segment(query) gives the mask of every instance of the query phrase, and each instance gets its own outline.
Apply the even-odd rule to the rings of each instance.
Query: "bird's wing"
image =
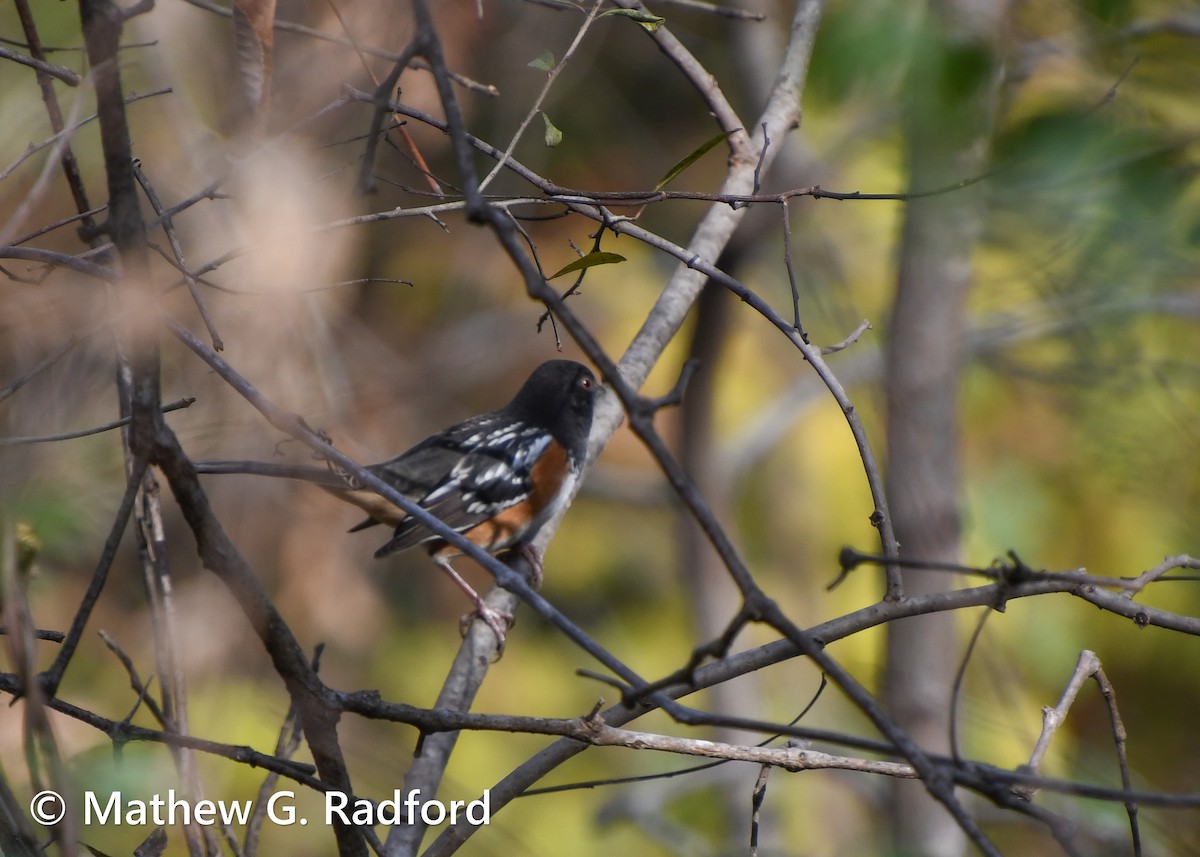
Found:
[[[455,467],[470,448],[468,442],[478,431],[478,427],[492,415],[485,415],[468,420],[429,438],[397,456],[384,462],[367,466],[366,470],[418,504],[447,481]],[[341,499],[358,506],[371,516],[349,530],[355,532],[377,524],[385,524],[395,527],[407,518],[407,512],[371,489],[343,484],[334,486],[321,486]]]
[[[374,468],[379,476],[393,485],[452,528],[460,532],[466,531],[526,498],[532,489],[531,468],[553,440],[541,429],[491,413],[466,422],[428,440],[399,457]],[[380,556],[403,550],[437,537],[430,530],[411,518],[404,518],[397,523],[393,538],[376,553]]]
[[[551,443],[551,437],[544,431],[522,423],[505,420],[479,426],[479,431],[464,434],[457,439],[467,445],[456,451],[456,459],[445,478],[419,499],[420,506],[461,534],[527,498],[532,488],[532,465]],[[427,528],[411,518],[399,522],[394,536],[376,555],[384,556],[438,537]]]

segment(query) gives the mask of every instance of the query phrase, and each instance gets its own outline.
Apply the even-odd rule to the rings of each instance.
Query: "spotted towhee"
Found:
[[[522,549],[540,576],[540,559],[529,545],[538,531],[568,501],[584,462],[598,383],[589,368],[573,361],[555,360],[539,365],[509,404],[496,411],[476,416],[441,431],[394,458],[365,468],[491,554],[510,548]],[[394,527],[393,537],[375,552],[377,558],[424,544],[433,559],[471,599],[503,646],[508,618],[489,608],[448,562],[462,553],[377,493],[354,485],[327,489],[363,509],[371,516],[350,531],[354,532],[381,523]]]

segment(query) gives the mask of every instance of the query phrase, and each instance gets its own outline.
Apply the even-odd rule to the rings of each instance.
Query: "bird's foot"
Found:
[[[434,561],[455,583],[467,596],[476,608],[474,612],[466,615],[460,621],[460,629],[465,636],[475,618],[482,620],[490,627],[497,639],[497,659],[502,655],[506,641],[506,634],[513,621],[512,614],[499,611],[487,605],[482,598],[457,572],[445,557],[434,555]]]
[[[526,543],[522,543],[517,549],[519,555],[525,559],[531,570],[529,584],[535,590],[540,590],[543,582],[543,562],[541,554],[533,545]]]
[[[479,620],[487,624],[494,634],[497,641],[496,660],[502,655],[505,649],[507,632],[514,622],[513,614],[491,608],[480,599],[476,604],[476,610],[463,615],[460,619],[460,631],[465,638],[475,620]]]

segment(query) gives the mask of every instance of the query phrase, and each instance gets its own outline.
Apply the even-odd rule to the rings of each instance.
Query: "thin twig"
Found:
[[[51,666],[40,677],[42,688],[47,698],[53,698],[80,641],[84,628],[103,589],[122,537],[132,513],[143,473],[147,465],[146,460],[138,459],[133,464],[122,500],[118,508],[89,586],[80,602],[69,630],[63,640],[62,647]]]
[[[767,123],[763,122],[760,126],[762,142],[758,160],[756,164],[753,177],[752,194],[756,195],[760,193],[762,172],[764,166],[767,162],[767,157],[770,145],[769,129]],[[786,205],[786,199],[781,201]]]
[[[1123,788],[1128,792],[1134,791],[1127,753],[1127,732],[1117,707],[1115,689],[1098,662],[1093,676],[1105,701],[1109,713],[1115,747],[1117,754]],[[1129,821],[1134,857],[1142,857],[1142,847],[1138,817],[1139,808],[1135,800],[1127,799],[1124,804]]]
[[[109,633],[102,629],[98,633],[105,645],[121,663],[129,678],[131,687],[137,696],[139,703],[145,703],[156,721],[164,728],[168,728],[167,721],[160,706],[150,694],[148,684],[141,679],[130,657]],[[132,718],[127,716],[124,722],[130,722]]]
[[[262,769],[276,771],[285,777],[322,793],[334,788],[317,777],[313,766],[309,763],[276,758],[248,747],[212,741],[191,736],[185,736],[107,718],[58,698],[47,701],[48,708],[100,731],[116,744],[143,742],[190,748],[206,754]],[[19,681],[10,673],[0,673],[0,692],[15,696],[22,691]]]
[[[1021,769],[1036,774],[1043,761],[1054,736],[1065,721],[1068,713],[1085,681],[1094,675],[1099,666],[1099,661],[1094,652],[1084,649],[1080,654],[1071,676],[1057,704],[1053,707],[1043,707],[1043,727],[1029,760]],[[1014,788],[1014,792],[1020,797],[1029,800],[1036,794],[1036,790],[1023,787]]]
[[[78,120],[74,128],[68,129],[63,127],[50,136],[35,144],[30,144],[22,154],[4,169],[0,173],[0,180],[4,179],[22,163],[37,152],[47,147],[55,145],[63,136],[71,133],[78,128],[97,120],[99,115],[94,113]],[[129,105],[148,98],[171,93],[172,89],[168,87],[164,87],[140,94],[130,94],[125,97],[125,104]],[[79,211],[78,216],[84,216],[99,210],[104,210],[103,206],[93,210],[90,206],[86,206]],[[42,228],[32,236],[19,239],[13,243],[19,244],[29,240],[46,230]]]
[[[665,26],[661,26],[648,34],[661,51],[679,70],[684,78],[705,102],[722,130],[728,133],[734,160],[749,160],[752,156],[752,141],[743,129],[747,127],[741,120],[722,90],[716,78],[692,52]],[[646,12],[645,6],[638,0],[615,0],[616,5],[624,9]],[[778,86],[771,96],[776,96],[787,85]],[[791,47],[803,41],[803,34],[800,39],[792,39]],[[784,67],[786,72],[788,63],[785,59]]]
[[[92,209],[78,163],[71,148],[67,147],[62,154],[60,163],[78,214]],[[42,44],[34,16],[28,0],[15,0],[15,4],[27,45],[33,58],[46,61],[47,53]],[[62,134],[67,130],[53,82],[48,75],[39,70],[37,74],[38,84],[52,129],[57,134]],[[84,231],[94,233],[95,223],[90,216],[84,216],[82,220]],[[100,239],[94,235],[89,240],[94,244]]]
[[[63,267],[102,281],[113,282],[117,281],[117,275],[112,269],[90,262],[80,257],[53,251],[13,246],[0,246],[0,258],[11,258],[35,262],[55,267]]]
[[[180,270],[184,272],[184,278],[190,294],[209,333],[215,351],[223,350],[224,344],[217,330],[195,278],[188,274],[182,246],[175,231],[171,215],[167,214],[157,193],[142,168],[139,160],[135,160],[134,169],[137,180],[158,218],[157,223],[163,230],[168,239],[174,259]]]
[[[267,819],[268,802],[280,776],[278,772],[271,771],[260,785],[253,814],[246,826],[241,852],[249,857],[257,856],[262,827]],[[302,735],[299,725],[299,713],[293,702],[289,707],[278,734],[274,751],[274,758],[290,759],[299,748]],[[318,646],[312,660],[312,670],[318,673],[323,646]]]
[[[699,764],[680,769],[651,774],[593,780],[536,788],[525,789],[519,796],[525,797],[606,786],[677,778],[724,765],[733,760],[722,759],[716,761]],[[820,685],[808,703],[799,714],[786,724],[786,728],[795,727],[814,707],[828,685],[828,678],[822,673]],[[754,745],[758,747],[766,747],[783,736],[777,732]],[[666,687],[666,683],[658,681],[651,683],[655,686]],[[593,676],[599,679],[607,681],[607,677]],[[589,716],[594,717],[599,713],[598,709]],[[678,679],[672,683],[678,685],[681,681]]]
[[[21,245],[65,226],[78,222],[91,220],[95,215],[107,210],[107,205],[100,206],[72,215],[57,220],[40,227],[14,241],[14,245]]]
[[[65,636],[63,632],[40,629],[33,629],[31,632],[35,639],[52,642],[61,643]],[[10,631],[6,625],[0,625],[0,636],[8,635]]]
[[[83,78],[72,69],[50,63],[0,46],[0,59],[6,59],[30,67],[55,78],[72,87],[80,85]]]
[[[981,614],[976,624],[970,639],[961,659],[952,684],[949,718],[949,736],[948,741],[951,754],[957,763],[961,764],[962,760],[959,732],[959,714],[966,671],[988,619],[992,614],[992,609],[986,609]]]
[[[731,6],[720,5],[696,0],[660,0],[663,4],[677,6],[683,8],[705,12],[721,17],[737,20],[761,22],[767,17],[764,13],[752,11]]]
[[[15,393],[33,378],[53,365],[75,347],[82,338],[77,335],[72,335],[64,344],[44,358],[33,367],[0,389],[0,401],[2,401]]]
[[[763,764],[760,768],[759,773],[752,791],[751,800],[751,817],[749,851],[750,857],[758,857],[759,834],[761,810],[766,794],[769,776],[771,769],[769,765]]]
[[[800,309],[800,299],[795,272],[792,251],[789,206],[787,199],[780,199],[780,205],[783,234],[784,258],[785,267],[788,279],[793,308],[793,328],[806,343],[808,338],[802,327]]]
[[[6,223],[0,226],[0,246],[9,244],[13,239],[18,229],[32,210],[38,206],[50,183],[51,175],[60,164],[68,147],[73,134],[82,124],[79,117],[85,100],[84,93],[80,92],[76,98],[63,132],[56,135],[57,139],[31,188],[22,194],[20,203],[12,210]]]
[[[142,479],[142,490],[134,513],[139,526],[135,530],[154,637],[154,649],[161,689],[162,711],[160,721],[165,729],[183,735],[190,734],[186,679],[179,656],[179,625],[168,558],[168,548],[162,512],[160,487],[152,469],[147,469]],[[186,800],[194,804],[204,797],[194,752],[186,748],[172,747],[171,753]],[[189,852],[194,857],[215,853],[218,849],[214,828],[191,821],[181,826]]]
[[[430,185],[431,191],[438,196],[443,196],[444,194],[429,166],[403,122],[393,118],[392,123],[380,132],[386,137],[388,131],[397,130],[403,139],[414,164]],[[338,21],[347,39],[351,43],[363,69],[378,90],[380,82],[362,47],[351,31],[349,24],[342,12],[338,0],[326,0]]]
[[[562,70],[573,57],[584,36],[596,18],[602,5],[602,0],[594,0],[569,46],[561,58],[548,73],[547,78],[538,94],[510,140],[508,146],[486,176],[479,183],[480,191],[486,190],[501,170],[503,170],[529,125],[539,113],[549,92]]]
[[[124,417],[93,427],[74,431],[48,435],[0,438],[0,447],[27,444],[55,442],[91,436],[129,425],[132,417]],[[197,400],[193,397],[186,397],[162,406],[161,412],[165,413],[189,407]]]
[[[1160,563],[1144,572],[1130,582],[1124,593],[1126,597],[1131,599],[1143,590],[1146,586],[1155,581],[1162,579],[1167,572],[1177,568],[1200,569],[1200,559],[1184,554],[1167,557]]]
[[[394,63],[392,69],[387,78],[376,86],[373,100],[375,107],[367,135],[367,146],[361,161],[358,185],[360,193],[369,193],[375,190],[374,170],[378,145],[382,138],[384,113],[389,110],[388,101],[402,74],[419,51],[421,47],[417,39],[413,39],[405,47]]]
[[[820,347],[820,352],[823,356],[839,352],[856,343],[867,330],[873,329],[869,320],[864,319],[851,333],[840,342],[833,345]]]
[[[273,28],[277,31],[299,35],[348,47],[360,52],[394,62],[402,55],[397,52],[364,44],[357,44],[351,39],[337,36],[293,22],[276,19],[273,23]],[[485,84],[453,72],[450,77],[459,85],[473,92],[493,97],[500,95],[498,88],[491,84]],[[183,0],[191,5],[230,19],[233,14],[231,7],[221,6],[208,0]],[[428,70],[428,64],[414,58],[410,63],[413,68]]]

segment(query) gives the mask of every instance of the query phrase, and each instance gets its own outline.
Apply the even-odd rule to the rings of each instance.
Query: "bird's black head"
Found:
[[[548,430],[577,460],[582,460],[586,450],[586,444],[592,421],[595,399],[599,386],[592,371],[582,364],[567,360],[555,360],[544,363],[535,370],[505,409],[510,414],[524,421]]]

